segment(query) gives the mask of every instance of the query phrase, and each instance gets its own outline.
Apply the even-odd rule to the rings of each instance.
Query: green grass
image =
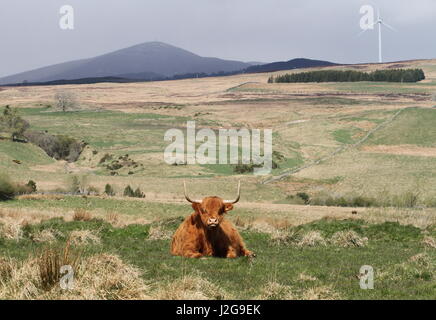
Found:
[[[436,109],[409,108],[405,110],[398,116],[396,120],[381,130],[375,133],[368,142],[369,144],[378,145],[395,145],[408,144],[426,147],[436,147]]]
[[[344,144],[352,144],[354,141],[353,137],[352,139],[353,134],[351,131],[351,130],[344,129],[340,129],[333,132],[333,136],[335,139],[337,141]]]
[[[47,108],[39,108],[37,109],[24,109],[23,114],[24,118],[30,122],[32,129],[37,130],[46,130],[54,134],[63,134],[84,140],[94,147],[105,148],[132,146],[143,146],[147,145],[148,149],[151,144],[155,146],[163,145],[163,135],[166,130],[170,128],[176,127],[188,120],[183,117],[174,117],[149,113],[126,113],[111,111],[89,111],[67,112],[47,112]]]
[[[436,256],[435,250],[426,249],[421,243],[424,232],[414,227],[402,226],[396,223],[386,223],[378,225],[369,225],[362,221],[337,221],[321,220],[297,228],[299,232],[318,230],[327,238],[339,231],[353,230],[369,238],[368,246],[359,248],[344,248],[333,245],[310,247],[298,247],[291,245],[280,245],[272,243],[269,235],[246,230],[242,234],[248,247],[257,253],[257,258],[252,261],[245,258],[231,259],[209,258],[202,260],[170,256],[169,252],[170,240],[147,240],[150,225],[132,225],[118,229],[100,220],[94,220],[87,222],[64,222],[60,219],[53,219],[40,224],[26,227],[23,239],[18,242],[10,240],[0,239],[0,255],[22,259],[45,245],[33,242],[30,237],[32,233],[46,229],[58,230],[62,235],[58,238],[58,242],[64,242],[72,230],[88,229],[99,235],[102,241],[100,245],[85,246],[85,255],[102,252],[109,252],[119,255],[123,260],[136,266],[145,272],[144,278],[152,284],[178,279],[187,273],[198,274],[241,299],[251,299],[262,293],[262,287],[271,280],[291,287],[293,292],[298,293],[313,287],[328,286],[345,299],[435,299],[435,269],[410,269],[397,271],[400,265],[406,263],[413,256],[423,252],[427,253],[434,267]],[[362,265],[372,265],[375,271],[375,290],[360,290],[357,276]],[[174,231],[183,218],[162,220],[159,224],[168,230]],[[315,281],[303,281],[298,278],[301,273],[316,277]],[[389,275],[378,278],[383,271]]]
[[[49,164],[54,162],[54,160],[48,156],[46,154],[43,150],[35,146],[30,144],[13,142],[5,140],[0,140],[0,167],[17,167],[17,164],[13,163],[12,160],[20,160],[24,166],[28,167],[29,166],[38,165]]]

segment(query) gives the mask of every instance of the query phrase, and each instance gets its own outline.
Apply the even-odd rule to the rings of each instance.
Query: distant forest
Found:
[[[320,82],[356,82],[363,81],[386,82],[417,82],[425,79],[425,75],[422,69],[394,69],[392,70],[378,70],[370,73],[350,70],[345,71],[331,70],[315,71],[282,75],[274,77],[273,76],[269,78],[268,83],[297,83]]]

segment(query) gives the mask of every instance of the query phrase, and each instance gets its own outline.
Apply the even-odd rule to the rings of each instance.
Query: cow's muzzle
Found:
[[[208,228],[213,229],[211,228],[215,228],[217,227],[219,223],[218,219],[214,218],[209,218],[207,224]]]

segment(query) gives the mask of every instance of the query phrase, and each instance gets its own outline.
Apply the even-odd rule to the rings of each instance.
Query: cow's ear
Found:
[[[199,203],[192,203],[192,207],[195,211],[197,213],[201,214],[201,204]]]
[[[223,205],[225,206],[225,210],[224,208],[225,212],[227,212],[233,210],[233,204],[229,204],[231,203]]]

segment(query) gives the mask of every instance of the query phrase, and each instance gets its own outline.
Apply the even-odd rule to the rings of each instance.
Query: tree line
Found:
[[[268,83],[297,83],[320,82],[356,82],[363,81],[386,82],[417,82],[425,79],[425,75],[423,69],[392,69],[390,70],[378,70],[371,72],[363,72],[351,70],[342,71],[338,70],[327,70],[306,72],[281,75],[275,77],[271,76],[268,81]]]

